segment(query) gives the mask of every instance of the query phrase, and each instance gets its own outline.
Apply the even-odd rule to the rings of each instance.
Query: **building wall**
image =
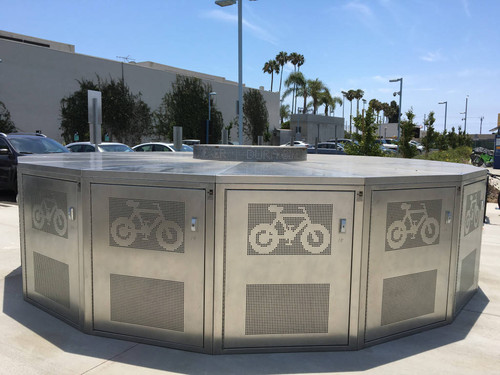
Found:
[[[322,115],[304,114],[295,114],[291,116],[290,124],[290,128],[295,134],[297,127],[300,127],[300,138],[296,140],[302,140],[309,144],[315,144],[317,137],[319,142],[323,142],[331,139],[344,137],[344,119],[339,117],[326,116]]]
[[[77,80],[87,79],[96,81],[97,74],[104,79],[120,79],[123,75],[125,82],[133,93],[141,92],[143,100],[154,110],[158,108],[165,93],[169,91],[178,73],[200,77],[206,83],[210,83],[213,91],[217,92],[215,100],[216,106],[222,113],[225,125],[236,117],[236,102],[238,95],[238,85],[221,77],[217,77],[152,63],[125,63],[8,40],[0,39],[0,99],[11,113],[11,117],[19,131],[30,132],[40,130],[49,137],[62,141],[60,126],[60,102],[62,98],[70,95],[80,88]],[[261,90],[268,107],[270,128],[279,127],[279,94]],[[236,126],[231,133],[231,140],[238,140]]]

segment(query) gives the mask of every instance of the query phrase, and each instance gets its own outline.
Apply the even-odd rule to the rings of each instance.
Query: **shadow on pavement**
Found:
[[[20,266],[5,278],[4,303],[4,313],[57,347],[66,352],[97,358],[109,359],[105,366],[120,363],[149,368],[181,373],[198,374],[226,374],[243,373],[247,374],[304,373],[316,373],[350,371],[362,371],[400,360],[462,340],[467,336],[489,301],[481,289],[472,298],[452,324],[356,351],[258,354],[238,354],[213,356],[99,337],[85,334],[67,324],[24,301],[22,293],[22,279]]]
[[[8,204],[17,204],[16,198],[16,194],[12,192],[4,191],[0,191],[0,205],[7,203]]]

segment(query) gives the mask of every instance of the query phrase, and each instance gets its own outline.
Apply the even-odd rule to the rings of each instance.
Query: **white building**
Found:
[[[165,93],[170,91],[177,74],[200,78],[204,83],[209,83],[217,94],[216,99],[217,108],[221,111],[226,126],[236,117],[236,102],[238,95],[238,84],[225,78],[176,68],[152,62],[126,63],[75,53],[75,46],[12,33],[0,30],[0,99],[7,107],[18,130],[24,132],[33,132],[40,130],[49,137],[62,141],[60,126],[60,101],[80,88],[77,80],[85,79],[96,81],[97,77],[118,79],[123,78],[133,94],[142,92],[142,98],[154,111],[158,108]],[[279,127],[279,93],[265,91],[262,86],[260,90],[267,104],[270,128]],[[237,140],[237,127],[233,127],[231,138]]]

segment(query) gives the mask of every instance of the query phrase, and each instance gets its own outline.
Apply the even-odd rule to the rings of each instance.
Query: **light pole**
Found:
[[[206,128],[206,144],[209,144],[209,130],[211,118],[211,97],[212,95],[216,95],[216,92],[210,92],[208,95],[208,122]]]
[[[242,145],[243,143],[243,93],[242,70],[242,0],[239,0],[238,3],[238,118],[239,140],[239,144]],[[236,0],[218,0],[214,3],[222,7],[233,5],[236,3]],[[257,1],[255,0],[249,0],[252,1]]]
[[[468,101],[469,95],[466,96],[465,111],[464,128],[464,134],[467,134],[466,130],[467,126],[467,113]]]
[[[344,123],[344,131],[346,127],[346,125],[345,119],[344,112],[345,104],[344,106],[345,99],[347,92],[343,91],[341,92],[343,96],[342,107],[342,115]]]
[[[442,101],[444,102],[440,102],[437,104],[445,104],[445,112],[444,127],[444,131],[446,131],[446,127],[447,115],[447,101]]]
[[[389,82],[400,82],[400,91],[398,92],[394,92],[393,96],[399,95],[400,99],[399,101],[398,118],[398,129],[397,127],[398,141],[400,137],[400,130],[401,116],[402,96],[402,91],[403,79],[401,76],[401,78],[389,80]]]

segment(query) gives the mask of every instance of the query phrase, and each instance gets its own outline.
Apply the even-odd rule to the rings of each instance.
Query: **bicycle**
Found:
[[[386,236],[389,246],[393,249],[398,249],[402,247],[406,241],[409,233],[414,240],[419,230],[423,242],[429,245],[435,242],[439,234],[439,224],[436,219],[428,216],[425,203],[421,203],[422,209],[411,209],[411,205],[407,203],[401,203],[401,209],[406,211],[402,220],[398,220],[392,223],[389,227]],[[422,214],[422,217],[418,220],[413,220],[412,216],[417,214]]]
[[[467,234],[470,232],[471,228],[471,223],[473,226],[472,230],[478,227],[479,225],[479,215],[481,210],[476,199],[475,194],[471,194],[468,198],[470,202],[469,209],[467,210],[465,222],[465,233]]]
[[[56,201],[52,199],[44,198],[40,204],[33,205],[33,224],[36,229],[42,230],[45,225],[49,226],[53,223],[54,229],[59,236],[63,236],[66,234],[67,226],[67,221],[66,216],[63,210],[58,207]]]
[[[314,254],[318,254],[324,251],[330,243],[330,234],[327,228],[321,224],[312,223],[305,207],[297,207],[302,213],[283,214],[284,207],[272,205],[267,209],[276,215],[271,224],[257,224],[251,231],[249,237],[249,241],[253,249],[257,252],[263,254],[269,254],[277,248],[281,240],[285,240],[285,245],[291,246],[300,232],[300,241],[306,251]],[[288,225],[285,221],[286,218],[304,218],[294,229],[294,225]],[[278,228],[281,224],[284,230],[283,234],[279,233]]]
[[[183,242],[183,232],[179,225],[174,221],[168,220],[164,216],[159,203],[154,203],[155,209],[139,208],[140,203],[133,200],[127,200],[125,204],[133,209],[130,217],[119,217],[112,222],[111,229],[111,234],[114,240],[118,245],[128,247],[136,241],[138,234],[143,236],[142,240],[147,241],[154,230],[156,230],[156,240],[161,247],[168,251],[174,251],[178,249]],[[143,214],[152,215],[156,215],[155,219],[151,222],[144,219]],[[136,225],[137,221],[140,224],[138,229]]]

